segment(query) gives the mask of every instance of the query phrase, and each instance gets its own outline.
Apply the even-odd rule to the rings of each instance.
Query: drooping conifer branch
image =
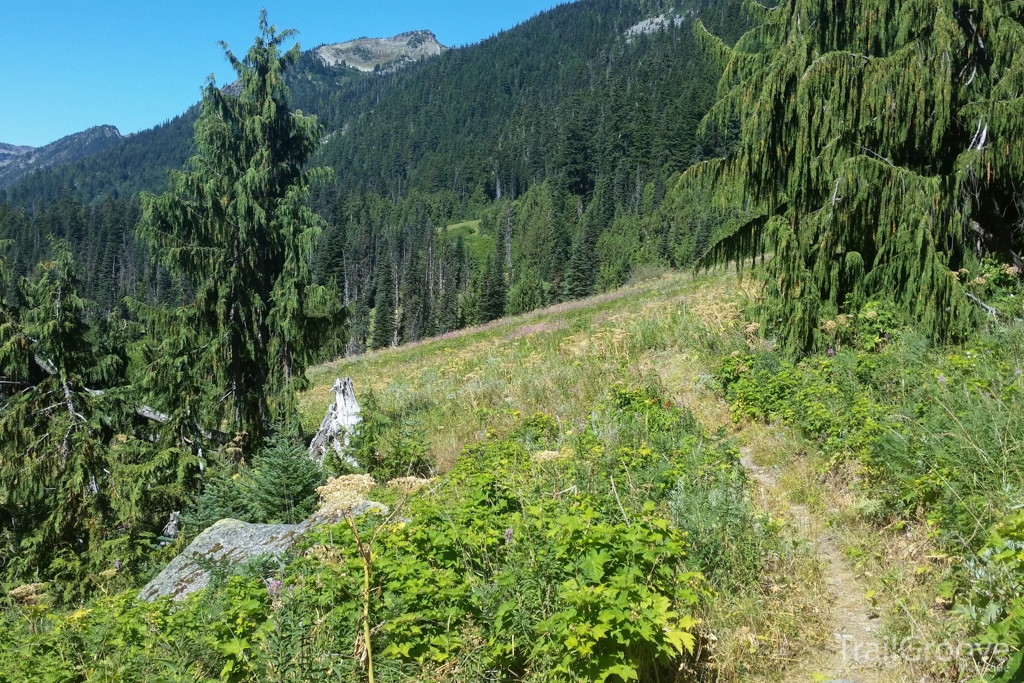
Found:
[[[728,201],[753,201],[770,220],[753,220],[712,248],[703,264],[761,253],[770,241],[774,255],[766,267],[763,315],[793,351],[813,346],[820,317],[856,308],[875,296],[891,299],[937,339],[957,338],[977,321],[976,308],[956,273],[987,255],[1014,261],[1020,253],[1024,206],[1015,182],[1024,169],[1024,32],[1018,7],[1011,3],[984,0],[968,5],[920,0],[831,2],[787,1],[772,10],[756,11],[762,22],[729,49],[698,25],[697,34],[710,53],[726,59],[717,102],[704,121],[721,126],[738,119],[741,134],[729,157],[694,175],[717,178]]]

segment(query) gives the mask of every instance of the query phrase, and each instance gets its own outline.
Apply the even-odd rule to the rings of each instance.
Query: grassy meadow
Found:
[[[598,681],[963,681],[1015,671],[1020,659],[987,656],[990,648],[1017,649],[1024,629],[1024,465],[1019,455],[1024,433],[1019,404],[1024,335],[1020,322],[994,322],[957,347],[930,344],[878,302],[820,325],[829,351],[799,359],[787,358],[749,317],[757,285],[730,272],[701,275],[656,270],[616,291],[400,347],[335,361],[310,369],[311,388],[297,398],[305,433],[319,427],[335,378],[351,376],[366,419],[355,443],[370,475],[366,497],[392,506],[391,516],[320,527],[284,556],[213,568],[213,584],[183,601],[139,602],[112,569],[96,577],[100,594],[81,605],[54,607],[43,583],[26,585],[37,593],[9,596],[0,618],[0,683],[54,680],[191,681],[426,681],[503,680],[539,683]],[[264,461],[208,485],[171,553],[177,552],[249,490],[277,491],[289,474],[285,450]],[[983,649],[940,659],[893,646],[908,640],[919,645],[966,642]],[[884,649],[884,659],[851,660],[837,647],[835,633],[856,634],[862,645]],[[305,463],[304,445],[289,445]]]
[[[328,392],[336,377],[352,377],[358,396],[371,389],[382,408],[417,426],[427,434],[427,446],[439,472],[448,471],[466,444],[486,437],[489,429],[501,434],[515,425],[517,416],[543,412],[569,424],[585,424],[593,404],[615,383],[675,383],[668,390],[698,387],[712,378],[697,357],[710,339],[737,326],[743,289],[734,276],[724,275],[697,277],[668,271],[609,294],[559,305],[394,349],[383,350],[318,366],[307,372],[314,387],[298,397],[304,430],[315,431],[333,397]],[[677,391],[682,396],[690,396],[692,391]]]
[[[1024,469],[1019,446],[1024,436],[1019,409],[1024,334],[1019,323],[992,323],[961,345],[934,346],[876,302],[856,314],[821,323],[830,350],[798,361],[785,358],[745,315],[757,286],[726,271],[704,276],[663,271],[605,295],[553,307],[408,346],[326,364],[310,371],[314,387],[299,398],[305,429],[315,429],[330,398],[328,390],[336,377],[351,376],[360,395],[371,391],[380,409],[419,436],[436,473],[449,472],[467,445],[512,434],[523,417],[541,412],[557,420],[564,441],[599,422],[595,408],[613,385],[646,388],[688,408],[708,432],[727,437],[770,476],[771,486],[748,480],[747,491],[765,515],[782,521],[779,535],[793,545],[756,585],[721,590],[703,608],[707,627],[715,636],[717,674],[743,679],[867,674],[836,659],[833,635],[845,619],[862,620],[877,645],[916,638],[931,642],[1013,642],[1024,584],[1024,562],[1007,554],[1024,535],[1019,514]],[[939,661],[893,656],[867,680],[964,680],[1007,663],[978,657]],[[840,606],[830,585],[829,560],[849,570]]]
[[[693,414],[706,431],[735,444],[771,441],[770,430],[757,424],[739,425],[731,419],[728,406],[717,393],[713,369],[719,355],[747,345],[740,312],[757,289],[730,273],[695,275],[671,271],[654,273],[615,292],[504,319],[412,345],[375,352],[318,366],[308,371],[313,387],[298,398],[305,431],[316,430],[332,395],[328,392],[336,377],[351,376],[359,396],[372,392],[378,408],[421,435],[436,474],[450,471],[468,445],[505,437],[514,432],[526,416],[542,413],[558,421],[559,448],[572,447],[573,438],[601,421],[596,409],[614,386],[634,387],[667,397]],[[831,636],[827,592],[819,563],[798,531],[762,530],[766,537],[785,538],[786,550],[746,586],[734,583],[701,606],[714,640],[707,642],[716,677],[772,680],[792,663],[827,645]],[[786,526],[785,513],[763,496],[750,496],[761,516]]]

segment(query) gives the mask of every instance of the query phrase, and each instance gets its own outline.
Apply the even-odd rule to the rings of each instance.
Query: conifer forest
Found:
[[[63,143],[60,160],[0,176],[0,681],[483,681],[648,683],[734,681],[1024,681],[1024,206],[1024,5],[1006,0],[575,0],[476,43],[363,69],[329,60],[263,11],[248,49],[223,48],[236,80],[206,83],[194,107],[138,134]],[[427,31],[397,36],[419,49]]]

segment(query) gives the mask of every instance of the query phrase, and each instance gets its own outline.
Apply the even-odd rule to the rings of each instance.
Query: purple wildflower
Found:
[[[116,572],[120,572],[123,568],[123,564],[121,560],[118,559],[113,561],[113,568]]]
[[[511,544],[513,541],[514,533],[513,528],[510,527],[505,530],[504,535],[505,540],[506,544]]]
[[[1019,376],[1023,373],[1022,372],[1021,368],[1017,368],[1016,367],[1014,375]]]
[[[945,375],[944,374],[940,374],[938,378],[938,382],[941,384],[945,384],[947,383],[947,379]]]
[[[270,579],[267,583],[267,591],[270,598],[275,601],[280,599],[283,591],[283,582],[278,579]]]
[[[830,357],[834,357],[835,355],[835,351],[833,348],[829,348],[827,352],[827,355]]]

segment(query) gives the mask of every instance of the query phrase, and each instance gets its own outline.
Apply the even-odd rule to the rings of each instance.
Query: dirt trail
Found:
[[[810,680],[809,672],[826,676],[828,680],[856,681],[862,683],[881,683],[889,679],[877,665],[880,645],[877,635],[880,621],[865,597],[867,589],[857,578],[823,523],[803,505],[787,504],[787,514],[800,536],[809,540],[816,556],[821,563],[826,583],[832,596],[833,638],[825,640],[833,645],[809,657],[803,665],[796,667],[784,680]],[[756,464],[752,449],[744,446],[741,450],[741,461],[753,478],[770,493],[778,487],[777,476],[774,471]]]
[[[711,429],[722,428],[737,437],[741,444],[741,461],[761,490],[761,497],[774,515],[789,519],[798,540],[806,540],[820,564],[828,603],[823,606],[830,618],[830,632],[819,634],[822,646],[802,653],[796,661],[792,661],[779,680],[787,682],[836,681],[859,683],[886,683],[906,680],[902,672],[880,666],[881,652],[878,634],[882,624],[866,596],[869,587],[860,580],[822,519],[806,507],[789,500],[784,486],[780,486],[779,477],[792,461],[789,455],[779,452],[787,446],[769,434],[770,428],[754,424],[735,425],[725,402],[700,385],[697,378],[708,373],[695,356],[668,353],[647,359],[647,367],[657,371],[668,386],[676,386],[675,398],[691,409],[703,423]],[[779,463],[770,468],[761,463]]]

